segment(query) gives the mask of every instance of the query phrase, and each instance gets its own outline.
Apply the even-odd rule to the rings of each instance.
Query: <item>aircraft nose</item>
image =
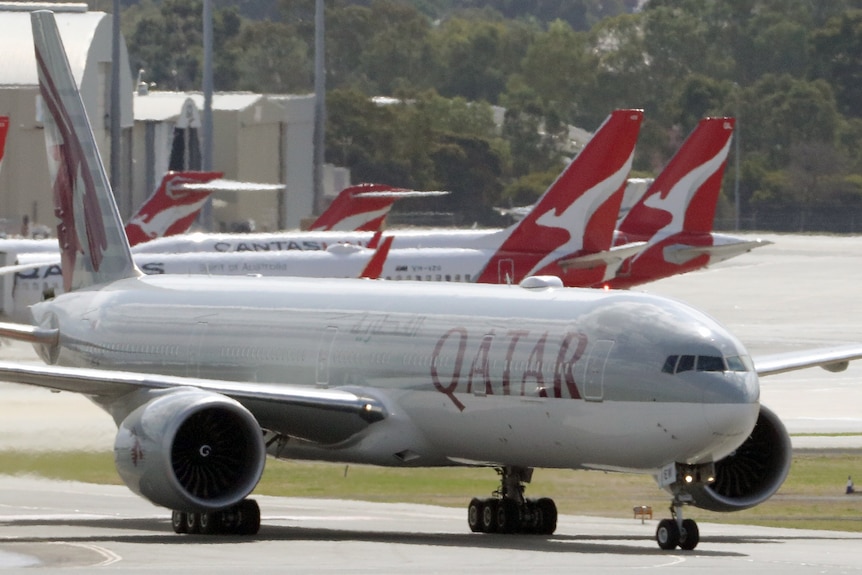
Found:
[[[752,372],[731,372],[726,375],[725,385],[718,389],[713,390],[708,399],[704,403],[706,420],[713,434],[717,436],[742,437],[747,437],[756,423],[760,408],[759,403],[759,385],[756,373]]]

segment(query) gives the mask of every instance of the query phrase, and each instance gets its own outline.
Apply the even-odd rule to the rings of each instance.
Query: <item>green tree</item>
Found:
[[[834,88],[839,106],[843,114],[853,117],[862,117],[862,110],[858,104],[862,99],[862,10],[852,10],[832,19],[822,28],[814,32],[812,39],[814,68],[813,75],[829,82]]]
[[[263,21],[261,22],[246,22],[238,38],[233,43],[233,53],[238,55],[237,69],[240,75],[236,85],[237,89],[265,93],[288,93],[305,92],[313,90],[312,59],[305,43],[291,34],[289,26],[281,23]]]
[[[200,90],[203,64],[202,29],[202,0],[164,0],[156,13],[148,13],[140,17],[134,30],[126,39],[133,70],[144,69],[147,82],[156,82],[161,89],[178,90]],[[220,48],[228,45],[240,32],[241,20],[235,7],[229,7],[215,11],[213,22],[213,43],[216,48],[214,56],[214,81],[218,90],[233,90],[239,76],[236,55]]]

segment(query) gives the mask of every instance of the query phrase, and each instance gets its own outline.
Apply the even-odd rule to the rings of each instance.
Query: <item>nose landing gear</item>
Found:
[[[670,507],[672,519],[664,519],[660,521],[656,531],[656,540],[660,548],[664,550],[670,550],[674,549],[678,546],[684,550],[693,550],[699,542],[699,529],[696,522],[691,519],[683,519],[682,514],[682,505],[675,500]]]

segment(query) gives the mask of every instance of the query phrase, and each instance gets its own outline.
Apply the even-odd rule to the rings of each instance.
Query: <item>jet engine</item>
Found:
[[[114,451],[116,468],[125,483],[131,490],[158,505],[179,511],[200,512],[221,510],[239,503],[255,488],[262,474],[265,461],[265,449],[261,428],[252,414],[238,402],[220,394],[191,388],[167,390],[134,410],[121,423],[115,442]]]
[[[690,503],[700,508],[721,512],[737,511],[752,507],[766,500],[778,490],[788,474],[792,459],[792,449],[789,435],[780,419],[768,408],[761,406],[758,419],[750,436],[735,452],[714,464],[714,481],[685,484],[678,487],[680,493],[691,496]]]

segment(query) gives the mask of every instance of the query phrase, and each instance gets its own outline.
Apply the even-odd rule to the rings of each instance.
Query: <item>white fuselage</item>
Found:
[[[758,382],[754,371],[662,371],[670,356],[725,358],[746,356],[741,344],[707,316],[683,304],[644,294],[571,289],[526,289],[518,287],[281,278],[181,277],[164,275],[122,280],[104,289],[73,292],[33,307],[38,324],[60,326],[59,364],[274,384],[289,384],[355,390],[384,404],[388,416],[343,445],[286,445],[279,455],[392,465],[449,465],[469,462],[538,467],[624,469],[649,472],[676,461],[697,462],[718,460],[734,450],[750,434],[759,410]],[[276,406],[260,421],[263,428],[278,430],[280,416]]]

